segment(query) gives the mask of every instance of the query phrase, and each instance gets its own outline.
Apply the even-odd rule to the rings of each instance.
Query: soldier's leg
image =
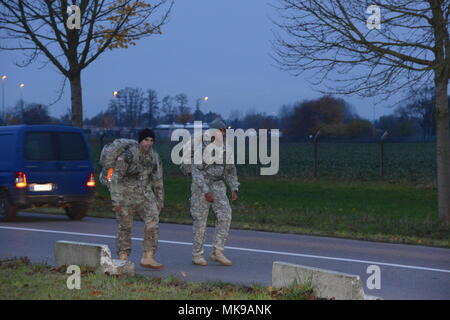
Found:
[[[120,256],[124,254],[128,256],[130,255],[132,247],[132,242],[131,238],[133,222],[133,210],[128,206],[122,206],[118,204],[112,208],[115,213],[118,226],[118,229],[116,241],[117,254]]]
[[[230,227],[231,223],[232,214],[232,210],[226,193],[227,191],[225,184],[221,181],[214,183],[212,190],[214,195],[214,201],[212,207],[216,217],[216,223],[213,247],[220,250],[224,250],[225,243],[228,237]]]
[[[137,209],[144,223],[144,232],[143,251],[151,251],[154,255],[157,250],[159,238],[159,211],[155,201],[150,201],[144,198],[143,201],[137,204]]]
[[[160,269],[164,268],[164,265],[155,260],[154,256],[157,250],[159,237],[159,212],[155,199],[149,199],[145,197],[142,197],[141,201],[137,201],[136,205],[137,205],[142,219],[144,222],[144,232],[143,251],[143,255],[141,261],[141,266],[154,269]]]
[[[190,213],[193,219],[193,256],[197,256],[202,255],[204,251],[203,248],[205,240],[205,236],[206,230],[207,220],[210,204],[205,198],[204,194],[201,189],[194,188],[191,194],[190,203]]]

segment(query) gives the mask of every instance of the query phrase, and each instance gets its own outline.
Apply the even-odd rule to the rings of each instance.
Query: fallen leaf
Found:
[[[102,295],[102,292],[100,291],[93,291],[89,294],[92,296],[93,296],[97,297]]]

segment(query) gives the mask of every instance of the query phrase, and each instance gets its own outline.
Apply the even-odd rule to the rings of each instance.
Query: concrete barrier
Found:
[[[342,273],[283,262],[274,262],[272,270],[272,288],[280,288],[290,286],[295,281],[300,284],[308,283],[314,287],[315,293],[319,298],[323,298],[341,300],[376,300],[380,298],[365,295],[359,276]]]
[[[113,275],[120,275],[124,274],[131,275],[135,275],[135,265],[130,261],[125,261],[113,259],[112,258],[111,252],[108,246],[103,244],[98,244],[67,241],[57,241],[55,244],[55,258],[57,267],[64,265],[72,265],[93,267],[97,269],[97,272]]]

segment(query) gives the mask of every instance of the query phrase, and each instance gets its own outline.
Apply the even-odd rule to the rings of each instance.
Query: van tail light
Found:
[[[94,174],[92,173],[90,173],[90,176],[88,182],[85,184],[89,187],[94,187],[96,186],[95,177],[94,179]]]
[[[26,188],[27,186],[26,176],[25,173],[21,172],[17,172],[16,175],[15,183],[16,187],[22,189],[22,188]]]

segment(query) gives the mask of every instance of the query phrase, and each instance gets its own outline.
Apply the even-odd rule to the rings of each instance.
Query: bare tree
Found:
[[[146,100],[142,89],[128,87],[119,91],[117,97],[112,99],[109,106],[108,110],[110,114],[114,114],[117,118],[114,120],[119,120],[119,125],[126,126],[134,128],[140,125],[144,122],[143,115]]]
[[[30,103],[25,106],[25,107],[21,112],[21,118],[23,123],[28,124],[46,124],[51,123],[51,118],[49,115],[48,108],[47,106],[36,103]]]
[[[190,107],[188,107],[189,100],[187,95],[183,93],[182,93],[175,95],[174,100],[175,100],[177,104],[176,109],[177,107],[176,113],[177,113],[176,117],[176,121],[184,124],[191,120],[192,116]]]
[[[113,98],[115,99],[110,99],[107,110],[107,113],[111,114],[113,116],[115,125],[118,126],[123,126],[122,112],[120,103],[118,97],[119,99],[119,93]]]
[[[167,20],[173,1],[166,7],[168,0],[150,1],[124,0],[0,0],[0,39],[3,40],[0,49],[7,50],[26,50],[26,61],[21,65],[25,67],[43,55],[46,64],[50,63],[70,81],[71,91],[72,123],[81,127],[83,118],[81,72],[108,49],[125,48],[135,45],[135,41],[148,36],[161,33],[161,27]],[[72,15],[67,12],[70,6],[72,11]],[[77,16],[80,23],[77,27]]]
[[[162,106],[161,105],[161,110],[163,121],[168,122],[166,123],[171,123],[175,121],[176,114],[176,110],[174,106],[174,98],[169,95],[168,95],[163,98],[161,102]]]
[[[405,105],[397,109],[397,112],[405,114],[409,117],[416,119],[422,130],[422,133],[424,137],[430,136],[434,135],[435,127],[436,127],[434,113],[435,115],[435,96],[434,87],[426,87],[422,89],[417,91],[411,90],[412,99],[409,99]]]
[[[278,0],[278,10],[280,18],[276,23],[283,34],[276,34],[274,45],[275,59],[281,68],[297,75],[305,71],[313,71],[317,78],[316,83],[325,83],[327,92],[350,94],[355,93],[367,96],[381,95],[386,99],[399,90],[413,86],[419,88],[434,81],[436,93],[437,153],[437,176],[439,217],[450,222],[450,151],[448,99],[447,95],[450,69],[450,50],[449,27],[450,0],[373,0],[369,1],[353,0]],[[380,25],[377,20],[378,9],[382,19]]]
[[[151,126],[155,126],[157,121],[159,110],[159,104],[158,95],[156,91],[152,89],[148,89],[147,92],[147,101],[146,99],[147,104],[148,120],[148,124]]]
[[[90,119],[89,124],[101,128],[103,131],[108,130],[114,127],[115,121],[114,115],[107,111],[102,111],[97,114],[97,115]]]

